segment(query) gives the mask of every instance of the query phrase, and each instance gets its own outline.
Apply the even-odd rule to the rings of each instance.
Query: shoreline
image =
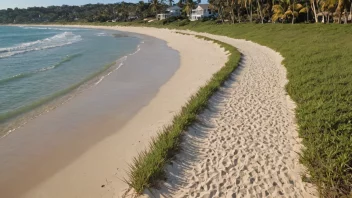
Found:
[[[0,123],[0,140],[4,138],[13,132],[25,126],[29,122],[44,114],[56,109],[76,96],[84,91],[93,87],[100,83],[103,78],[109,75],[121,67],[126,59],[130,56],[134,55],[138,52],[143,41],[142,39],[143,35],[129,33],[128,36],[133,36],[140,37],[141,41],[136,47],[135,51],[129,54],[125,54],[113,62],[105,64],[101,69],[86,77],[79,82],[68,87],[44,98],[42,98],[26,106],[19,108],[15,111],[7,112],[9,113],[4,114],[4,119]],[[3,25],[5,26],[28,27],[36,27],[36,25]],[[50,27],[56,27],[54,26],[47,26]]]
[[[127,186],[121,179],[125,178],[129,163],[138,152],[144,150],[149,143],[151,137],[154,137],[159,129],[170,121],[173,116],[195,91],[201,86],[223,65],[226,60],[227,56],[221,48],[212,43],[196,39],[189,36],[177,35],[169,30],[161,30],[137,28],[116,28],[117,30],[134,32],[153,36],[167,41],[169,46],[179,51],[181,59],[181,63],[180,67],[176,72],[158,91],[151,101],[138,111],[135,116],[126,123],[120,130],[116,129],[116,123],[112,120],[106,121],[103,128],[115,128],[115,132],[106,137],[83,152],[71,162],[62,167],[53,174],[29,189],[24,192],[23,197],[109,197],[122,195]],[[98,123],[87,123],[83,130],[103,130],[98,127]],[[115,28],[93,27],[90,26],[82,28],[116,29]],[[173,98],[172,102],[168,98]]]
[[[23,127],[29,122],[57,108],[66,103],[73,98],[84,91],[100,83],[100,79],[115,70],[119,68],[112,68],[119,65],[122,63],[116,64],[125,56],[112,63],[108,64],[102,68],[102,71],[99,71],[78,83],[71,86],[61,91],[57,92],[50,96],[34,103],[34,105],[24,106],[25,110],[15,114],[13,117],[6,118],[1,128],[0,135],[0,140],[6,137],[17,130]],[[40,104],[36,105],[37,102],[40,102]]]

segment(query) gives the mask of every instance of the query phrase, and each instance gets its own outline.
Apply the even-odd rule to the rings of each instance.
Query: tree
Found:
[[[302,5],[303,4],[297,3],[293,0],[292,1],[288,0],[282,0],[277,4],[273,5],[272,10],[273,11],[272,20],[275,21],[281,20],[282,24],[284,21],[291,20],[292,25],[294,22],[297,21],[299,16],[307,13],[307,9]]]
[[[272,9],[273,13],[272,17],[272,21],[276,22],[277,21],[281,20],[282,24],[287,17],[286,13],[289,9],[289,0],[282,0],[277,4],[273,5]]]
[[[258,13],[260,17],[262,25],[264,22],[264,18],[262,12],[262,8],[260,0],[257,0],[257,5]]]
[[[320,6],[322,13],[324,23],[325,22],[324,18],[327,18],[327,23],[331,22],[330,21],[330,15],[332,15],[332,14],[336,9],[337,0],[321,0],[320,2]]]
[[[352,7],[351,0],[253,0],[209,0],[209,6],[214,12],[218,14],[218,18],[223,22],[228,19],[232,23],[240,23],[246,21],[254,22],[252,20],[259,21],[262,23],[271,18],[273,22],[277,21],[295,23],[308,21],[309,13],[312,13],[315,22],[318,22],[318,17],[322,15],[322,21],[329,23],[332,15],[335,17],[334,21],[347,23],[349,17],[352,18]],[[150,0],[148,4],[141,1],[137,3],[130,3],[124,2],[112,4],[88,4],[81,6],[67,6],[69,5],[42,7],[30,7],[26,9],[16,8],[12,9],[0,10],[0,23],[32,23],[55,22],[70,22],[74,21],[91,22],[105,22],[115,19],[121,21],[131,20],[131,16],[137,16],[137,18],[141,18],[153,16],[162,11],[174,3],[174,0],[162,1],[164,0]],[[177,4],[181,7],[186,15],[190,15],[191,11],[200,0],[179,0]]]
[[[192,0],[187,0],[185,1],[184,10],[187,16],[190,16],[191,12],[195,5],[195,2]]]
[[[338,4],[336,10],[337,15],[338,13],[338,23],[341,23],[342,14],[342,10],[344,10],[344,23],[347,24],[348,17],[347,12],[347,8],[349,3],[350,5],[350,2],[346,0],[338,0]]]
[[[158,13],[160,6],[159,0],[152,0],[150,6],[152,13],[155,15]]]
[[[226,5],[225,6],[225,1],[223,0],[209,0],[210,6],[210,8],[218,12],[220,18],[223,23],[224,21],[224,8]]]
[[[318,23],[317,9],[317,5],[316,0],[310,0],[311,7],[314,15],[315,22]]]

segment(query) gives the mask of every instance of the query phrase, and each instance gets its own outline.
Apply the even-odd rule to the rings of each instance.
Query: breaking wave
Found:
[[[59,47],[72,44],[82,40],[82,38],[80,35],[76,35],[71,32],[64,32],[59,34],[58,34],[49,38],[44,39],[20,44],[10,47],[4,48],[0,48],[0,59],[12,56],[19,54],[21,54],[32,51],[36,51]]]
[[[67,28],[63,28],[47,27],[36,27],[22,26],[18,26],[24,29],[31,29],[46,30],[55,30],[68,31],[83,30],[81,29],[77,29]]]
[[[97,36],[108,36],[108,34],[104,32],[95,34]]]

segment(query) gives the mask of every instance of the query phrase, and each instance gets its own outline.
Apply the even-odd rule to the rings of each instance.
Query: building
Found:
[[[181,14],[181,8],[178,6],[174,6],[167,8],[167,10],[166,10],[170,15],[171,16],[180,16]]]
[[[205,17],[209,17],[213,15],[213,14],[210,8],[209,9],[209,4],[199,4],[196,9],[192,9],[191,15],[189,17],[191,21],[199,20],[200,19]]]
[[[159,20],[163,20],[168,18],[172,16],[180,16],[181,14],[181,8],[177,6],[172,6],[168,8],[167,9],[165,13],[157,14],[157,19]]]
[[[156,16],[157,20],[162,20],[166,19],[170,17],[170,14],[166,13],[161,13],[163,14],[157,14],[157,18]]]

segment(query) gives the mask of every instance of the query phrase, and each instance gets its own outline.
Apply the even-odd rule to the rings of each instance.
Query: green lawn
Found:
[[[281,53],[285,59],[283,63],[287,67],[289,83],[286,88],[290,96],[297,103],[296,116],[299,127],[299,133],[305,147],[300,160],[308,169],[310,176],[309,180],[316,184],[322,196],[327,197],[339,197],[345,195],[352,195],[352,55],[352,26],[348,25],[299,24],[295,25],[272,24],[256,25],[245,24],[241,25],[218,25],[202,24],[191,27],[192,30],[206,32],[250,40],[269,47]]]
[[[205,32],[237,38],[250,40],[278,51],[285,59],[283,63],[287,69],[289,82],[286,88],[291,98],[297,103],[296,116],[299,127],[299,133],[305,147],[300,160],[306,167],[310,176],[302,179],[315,183],[322,197],[333,197],[352,196],[352,39],[352,25],[328,24],[249,24],[219,25],[212,22],[195,22],[187,23],[177,21],[164,25],[160,22],[150,23],[124,23],[118,25],[150,26],[168,28],[189,29],[194,31]]]

